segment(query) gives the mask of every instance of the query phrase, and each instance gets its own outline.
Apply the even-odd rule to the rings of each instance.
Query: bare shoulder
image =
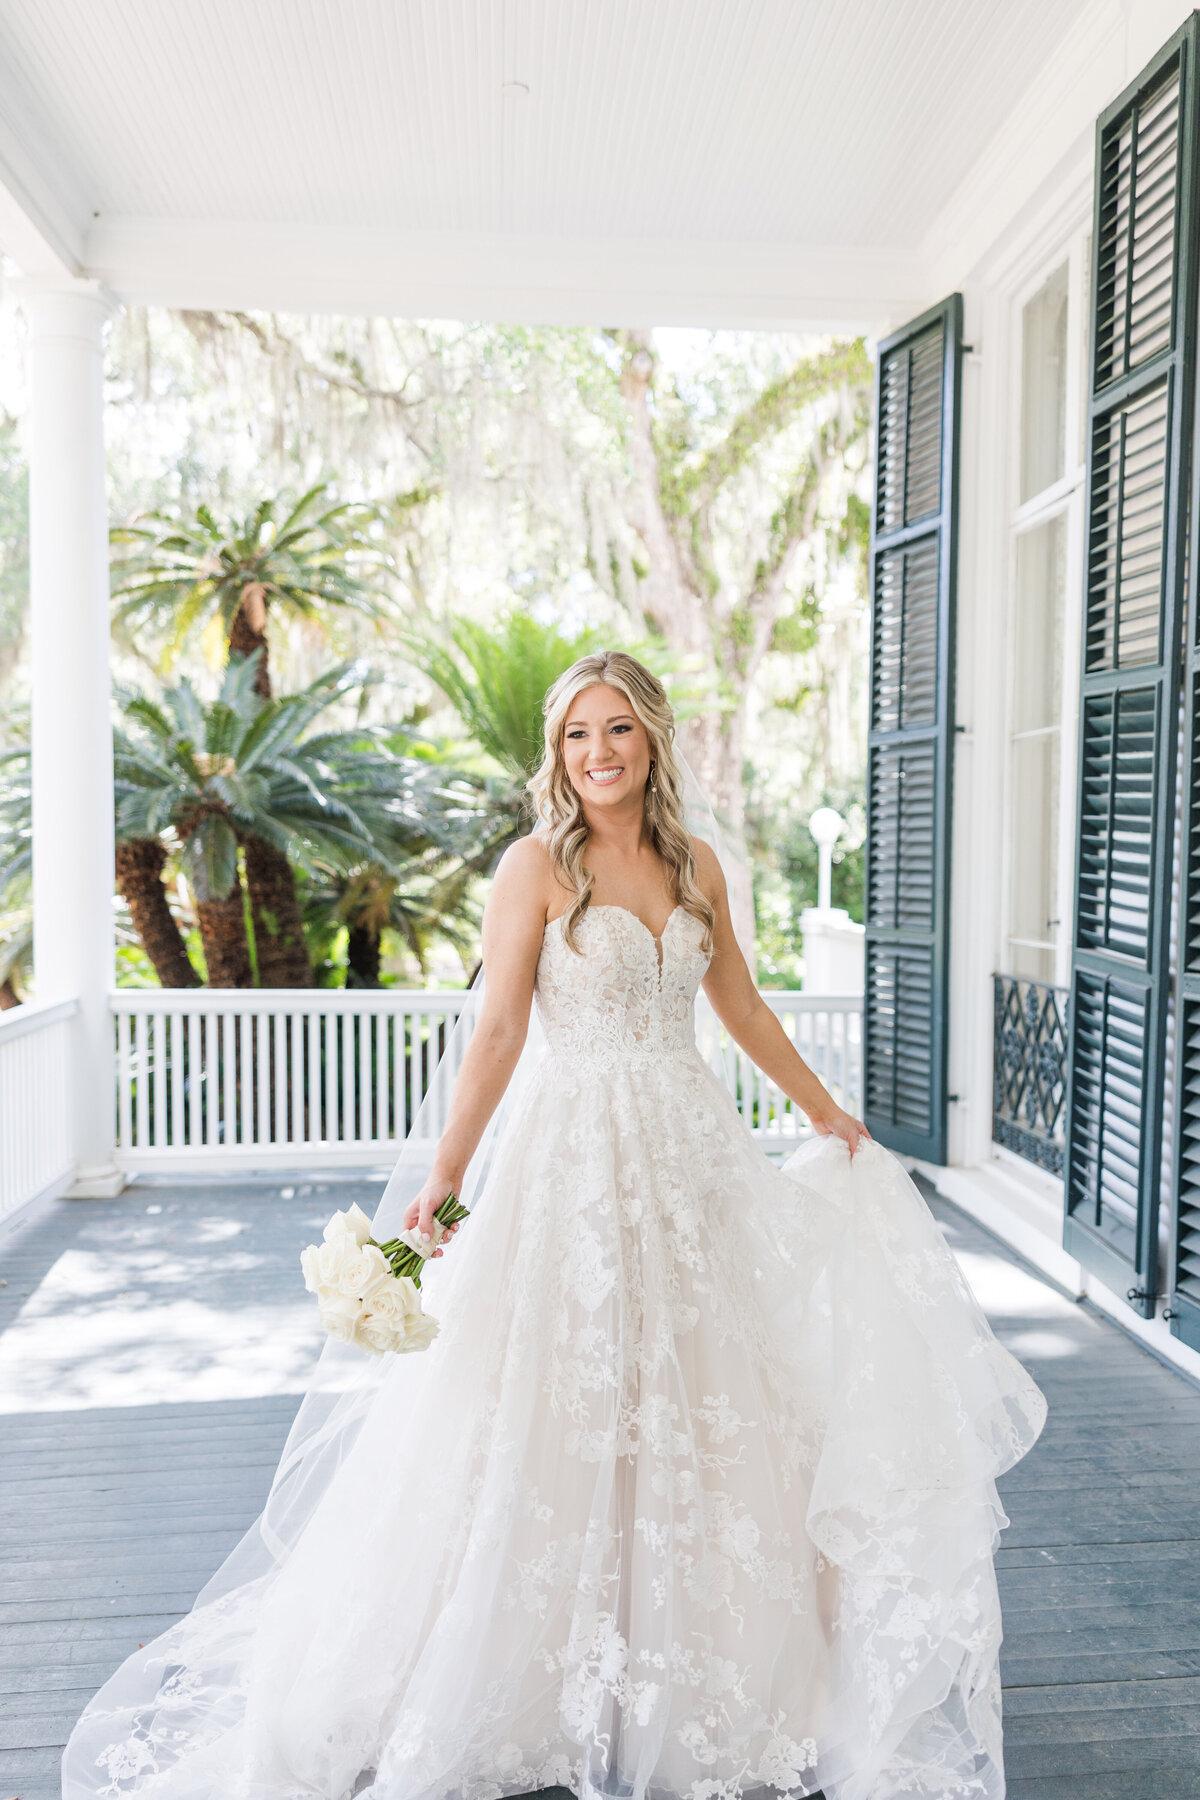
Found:
[[[725,879],[717,854],[711,845],[704,839],[692,835],[690,839],[698,882],[708,898],[713,901],[725,890]]]
[[[512,899],[518,898],[540,906],[545,911],[555,887],[551,858],[544,842],[539,836],[529,834],[510,844],[499,859],[493,880],[493,889]]]

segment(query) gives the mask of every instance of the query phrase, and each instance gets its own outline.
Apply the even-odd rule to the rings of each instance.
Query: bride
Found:
[[[540,822],[501,859],[483,921],[486,991],[430,1173],[415,1196],[383,1199],[425,1235],[447,1191],[477,1195],[476,1214],[436,1249],[424,1284],[443,1330],[425,1354],[376,1358],[332,1344],[299,1414],[262,1517],[180,1624],[129,1658],[87,1707],[64,1756],[64,1800],[136,1794],[179,1800],[486,1800],[561,1785],[587,1800],[727,1800],[824,1792],[828,1800],[1003,1796],[994,1549],[1004,1518],[993,1480],[1028,1450],[1045,1419],[1041,1393],[993,1336],[904,1168],[825,1092],[757,993],[734,937],[720,864],[710,845],[689,834],[671,710],[658,680],[624,652],[584,656],[547,694],[544,760],[531,784]],[[810,1118],[815,1134],[781,1169],[761,1153],[694,1043],[693,1005],[701,985],[727,1031]],[[532,1003],[542,1042],[526,1044]]]

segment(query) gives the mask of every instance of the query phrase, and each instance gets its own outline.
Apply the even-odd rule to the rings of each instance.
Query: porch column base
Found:
[[[98,1172],[94,1174],[81,1173],[66,1191],[64,1198],[71,1200],[115,1198],[128,1185],[129,1177],[122,1171],[116,1170],[112,1172]]]

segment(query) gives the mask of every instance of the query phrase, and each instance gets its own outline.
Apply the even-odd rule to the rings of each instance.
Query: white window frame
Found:
[[[1004,721],[1004,809],[1001,866],[1000,919],[1001,973],[1010,974],[1010,949],[1019,945],[1053,952],[1053,985],[1068,986],[1071,966],[1071,926],[1075,865],[1075,787],[1084,547],[1086,354],[1089,328],[1087,270],[1090,229],[1080,229],[1039,265],[1037,273],[1013,293],[1010,342],[1016,402],[1010,439],[1009,493],[1019,496],[1022,431],[1023,309],[1065,262],[1067,266],[1067,358],[1065,404],[1065,472],[1060,479],[1010,511],[1007,581],[1010,654],[1007,658]],[[1017,548],[1021,536],[1061,516],[1065,522],[1065,584],[1059,717],[1056,726],[1013,732],[1019,671],[1015,647]],[[1014,833],[1011,748],[1018,739],[1047,735],[1056,728],[1059,738],[1059,763],[1056,876],[1058,918],[1053,939],[1020,939],[1011,931]]]

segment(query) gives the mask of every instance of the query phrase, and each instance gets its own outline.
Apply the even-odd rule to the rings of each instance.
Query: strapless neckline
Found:
[[[641,918],[631,909],[612,903],[594,903],[589,906],[585,915],[604,911],[620,913],[634,921],[653,943],[660,945],[677,914],[683,909],[677,904],[671,911],[660,934],[654,934]],[[566,917],[565,912],[548,921],[544,931],[548,932],[552,926],[561,922]]]

